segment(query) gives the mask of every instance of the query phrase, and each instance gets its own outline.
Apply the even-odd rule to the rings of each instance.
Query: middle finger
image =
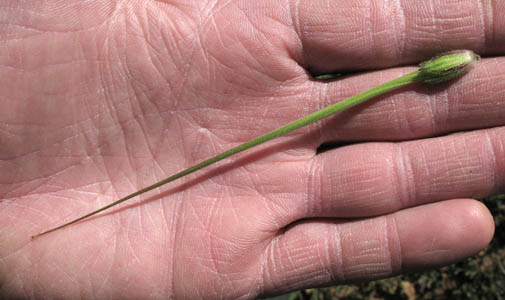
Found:
[[[484,128],[505,125],[505,68],[501,67],[505,64],[505,57],[484,59],[475,65],[472,70],[458,79],[437,85],[420,84],[387,94],[345,111],[313,126],[320,126],[320,136],[317,142],[322,143],[330,141],[394,140],[411,139],[439,135],[455,131]],[[309,109],[314,111],[346,98],[395,78],[412,70],[412,68],[397,68],[388,70],[373,72],[347,78],[330,83],[313,82],[307,89],[313,91],[310,98],[319,100],[307,104],[314,106]]]

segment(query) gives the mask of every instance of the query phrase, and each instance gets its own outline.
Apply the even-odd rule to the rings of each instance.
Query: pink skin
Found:
[[[505,6],[504,1],[337,1],[333,4],[322,0],[276,1],[190,1],[29,1],[3,0],[0,15],[0,298],[89,299],[248,299],[311,286],[384,277],[421,268],[431,268],[461,260],[485,247],[493,236],[494,225],[488,209],[472,199],[505,190],[505,56]],[[415,63],[445,49],[467,48],[496,57],[484,59],[467,75],[444,86],[412,86],[303,129],[127,203],[104,214],[30,242],[30,236],[95,209],[199,161],[334,102],[415,69],[396,66]],[[315,82],[304,69],[317,71],[388,68],[352,76],[330,83]],[[318,145],[330,141],[358,141],[363,142],[315,155]],[[476,131],[449,135],[445,133],[472,129]]]

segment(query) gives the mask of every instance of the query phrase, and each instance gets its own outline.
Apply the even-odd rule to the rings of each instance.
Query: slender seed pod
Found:
[[[137,191],[96,210],[66,223],[33,236],[32,239],[65,227],[78,222],[139,195],[154,189],[204,168],[224,159],[283,135],[342,111],[385,93],[416,82],[425,82],[434,84],[447,81],[456,77],[462,74],[471,68],[481,57],[469,50],[457,50],[441,54],[420,64],[420,69],[397,78],[359,94],[336,103],[308,115],[263,135],[255,138],[181,171],[165,179]]]

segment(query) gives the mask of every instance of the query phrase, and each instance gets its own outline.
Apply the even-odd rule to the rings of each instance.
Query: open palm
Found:
[[[505,54],[505,19],[497,2],[462,1],[430,7],[422,1],[404,1],[397,7],[389,1],[366,4],[342,0],[327,7],[327,1],[21,1],[7,0],[0,12],[0,298],[184,299],[248,299],[310,286],[389,276],[404,271],[433,267],[457,261],[484,248],[493,235],[493,221],[486,208],[471,198],[503,191],[505,179],[505,82],[505,57],[486,58],[464,78],[439,87],[412,87],[298,131],[114,208],[106,213],[30,242],[30,236],[89,212],[185,168],[318,109],[412,70],[395,66],[415,63],[445,49],[470,48],[481,54]],[[330,82],[314,81],[306,70],[317,72],[390,68],[361,74]],[[319,153],[319,145],[330,142],[361,142]]]

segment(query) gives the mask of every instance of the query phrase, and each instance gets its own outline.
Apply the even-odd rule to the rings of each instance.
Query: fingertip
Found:
[[[489,245],[494,233],[494,223],[493,218],[487,207],[477,200],[469,199],[456,199],[426,205],[406,210],[398,215],[396,219],[398,233],[401,246],[402,270],[407,271],[436,267],[457,262],[477,253]]]
[[[474,252],[477,252],[486,247],[491,241],[494,235],[495,230],[495,226],[494,219],[491,213],[487,207],[481,202],[473,199],[464,199],[465,205],[462,206],[462,214],[468,216],[468,220],[469,226],[474,226],[474,233],[479,233],[474,236],[474,240],[475,244],[479,248]]]

